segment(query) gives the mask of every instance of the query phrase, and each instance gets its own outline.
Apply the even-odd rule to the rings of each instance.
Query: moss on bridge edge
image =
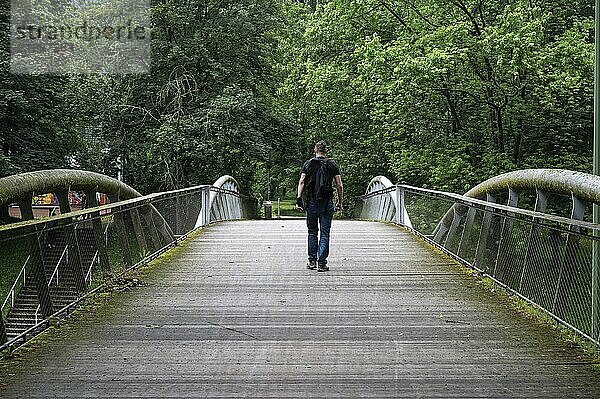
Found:
[[[471,267],[460,262],[456,259],[421,237],[412,233],[410,230],[391,222],[387,223],[401,230],[409,232],[428,250],[446,259],[463,275],[471,279],[485,292],[493,297],[495,301],[499,302],[516,315],[523,317],[535,324],[542,329],[554,336],[571,349],[581,351],[585,356],[587,361],[594,370],[600,374],[600,347],[583,336],[561,324],[546,312],[526,301],[509,291],[489,277],[483,275]]]

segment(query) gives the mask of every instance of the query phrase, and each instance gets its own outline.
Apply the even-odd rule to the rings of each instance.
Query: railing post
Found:
[[[4,317],[1,312],[0,315],[0,345],[5,343],[7,341],[7,337],[5,325],[4,321]]]
[[[592,297],[592,336],[596,341],[600,340],[600,240],[600,231],[594,229],[593,233],[592,244],[592,277],[591,285]],[[593,204],[593,211],[596,215],[593,220],[600,220],[600,208],[597,204]]]
[[[449,229],[446,235],[443,245],[446,249],[451,250],[449,247],[450,244],[456,234],[461,221],[462,221],[462,217],[459,213],[458,207],[454,205],[451,209],[453,210],[453,216],[451,224]]]
[[[530,262],[532,262],[532,255],[539,243],[540,229],[537,224],[538,218],[533,218],[527,244],[526,252],[524,258],[522,271],[519,284],[519,291],[524,292],[529,292],[524,290],[523,283],[526,281],[525,278],[530,268]],[[536,188],[536,201],[534,211],[544,213],[547,205],[547,194]]]
[[[149,229],[150,236],[153,246],[153,250],[159,250],[164,246],[159,233],[158,229],[155,224],[151,208],[147,207],[142,207],[141,212],[142,216],[144,219]]]
[[[204,187],[201,191],[202,204],[202,208],[201,210],[202,214],[201,223],[202,226],[207,226],[210,222],[210,217],[211,213],[210,206],[210,187]]]
[[[217,221],[221,221],[225,219],[224,212],[224,207],[223,203],[224,199],[224,194],[219,191],[218,191],[214,194],[216,195],[216,199],[215,203],[217,204],[217,209],[218,213],[217,217]]]
[[[104,236],[102,229],[102,221],[98,213],[98,217],[94,217],[92,220],[92,227],[93,231],[94,239],[98,253],[99,260],[100,266],[104,274],[110,274],[111,270],[107,247],[106,246]],[[88,207],[94,207],[98,206],[97,196],[95,190],[85,192]]]
[[[469,207],[466,218],[465,223],[461,237],[458,252],[459,257],[465,258],[471,232],[474,221],[476,214],[477,209],[473,207]]]
[[[595,52],[594,83],[594,130],[593,153],[593,175],[600,175],[600,0],[595,0]],[[592,337],[597,340],[600,338],[600,242],[598,241],[600,236],[600,231],[594,229],[592,241],[592,271],[591,275],[592,305]],[[597,225],[600,224],[600,206],[594,202],[593,207],[593,223]]]
[[[404,188],[400,186],[396,186],[395,194],[396,196],[396,223],[401,225],[405,225],[404,214],[405,205],[405,201]]]
[[[43,263],[42,252],[40,246],[38,232],[29,235],[29,248],[32,277],[34,278],[38,300],[40,304],[43,316],[48,318],[53,312],[53,304],[50,296]],[[33,219],[32,199],[31,197],[22,200],[18,203],[20,210],[22,220],[29,220]]]
[[[129,240],[126,232],[123,211],[117,211],[119,212],[112,213],[117,231],[121,244],[122,253],[125,264],[124,266],[127,268],[133,265],[132,257]],[[110,202],[113,203],[120,201],[117,195],[114,195],[109,197]]]
[[[175,220],[174,233],[178,235],[182,235],[181,221],[181,217],[180,212],[182,212],[182,206],[180,196],[181,195],[177,195],[175,199],[176,204],[175,205]]]
[[[484,213],[476,251],[474,266],[478,267],[483,269],[481,265],[483,259],[487,248],[487,241],[489,234],[493,213],[487,206]],[[496,199],[491,193],[486,193],[486,201],[492,203],[496,203]]]
[[[138,247],[141,253],[141,258],[145,257],[148,253],[148,248],[143,229],[142,228],[139,212],[138,212],[137,208],[133,208],[130,212],[131,217],[133,226],[137,241]]]
[[[554,298],[553,311],[558,317],[563,317],[566,311],[571,298],[568,294],[573,280],[575,276],[576,259],[580,240],[578,235],[567,233],[567,238],[565,244],[564,254],[560,264],[559,274]],[[577,220],[583,220],[585,208],[584,203],[578,198],[572,195],[573,205],[571,218]],[[568,231],[579,232],[579,227],[571,226]],[[560,294],[562,290],[563,295]]]
[[[515,214],[509,213],[504,217],[500,233],[500,237],[498,247],[498,251],[496,255],[494,274],[496,278],[506,283],[506,279],[510,274],[506,275],[507,270],[506,269],[508,259],[503,255],[510,241],[512,234],[513,220],[510,216]],[[519,194],[510,187],[508,187],[508,197],[507,206],[513,207],[517,207],[519,198]]]

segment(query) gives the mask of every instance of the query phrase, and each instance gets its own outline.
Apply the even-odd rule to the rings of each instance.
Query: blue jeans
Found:
[[[326,264],[329,253],[329,244],[330,232],[334,211],[333,200],[314,200],[310,199],[307,205],[307,219],[306,219],[308,230],[308,257],[309,261],[318,261],[319,264]],[[319,225],[320,227],[320,238],[319,235]]]

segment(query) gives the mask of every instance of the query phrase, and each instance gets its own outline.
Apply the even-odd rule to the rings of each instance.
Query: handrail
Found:
[[[506,173],[489,179],[479,184],[468,191],[465,195],[469,197],[484,197],[487,192],[499,192],[505,190],[509,187],[514,190],[525,189],[539,189],[543,191],[573,195],[581,200],[593,203],[600,203],[600,177],[586,173],[560,169],[526,169]]]
[[[23,285],[25,284],[26,276],[26,267],[29,261],[31,256],[29,255],[26,259],[23,266],[20,271],[11,288],[0,309],[0,317],[8,301],[9,297],[11,298],[11,307],[15,306],[14,305],[15,295],[15,291],[17,284],[20,280],[21,276],[23,277]]]
[[[144,205],[151,205],[152,202],[159,201],[180,195],[194,192],[210,185],[199,185],[193,187],[165,192],[151,194],[144,196],[102,205],[96,207],[74,211],[38,220],[30,220],[4,225],[0,225],[0,242],[9,239],[14,239],[31,233],[37,230],[46,227],[47,230],[51,230],[63,228],[67,226],[76,224],[86,220],[92,220],[97,219],[103,216],[108,212],[122,212]],[[49,227],[45,226],[51,223],[57,226]],[[61,220],[64,223],[54,223]]]
[[[66,253],[68,259],[68,245],[66,245],[58,261],[50,278],[48,284],[48,288],[51,285],[55,275],[56,275],[56,285],[59,285],[59,275],[58,273],[59,267],[62,261],[65,256]]]
[[[480,209],[485,210],[485,208],[494,209],[502,212],[511,218],[529,220],[533,218],[559,223],[567,224],[592,230],[600,231],[600,225],[578,219],[574,219],[525,209],[501,204],[493,203],[483,200],[459,194],[415,187],[408,185],[396,185],[375,191],[356,197],[356,199],[362,200],[393,192],[397,188],[402,188],[421,193],[436,196],[440,198],[447,198],[468,206],[478,207]]]
[[[93,266],[98,256],[99,252],[98,250],[97,250],[94,255],[87,272],[86,275],[85,280],[87,283],[89,279],[91,282],[91,272],[93,268]]]

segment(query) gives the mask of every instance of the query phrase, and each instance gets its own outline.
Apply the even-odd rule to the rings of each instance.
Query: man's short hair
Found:
[[[315,150],[322,153],[327,153],[329,150],[325,141],[321,140],[322,141],[318,141],[315,145]]]

